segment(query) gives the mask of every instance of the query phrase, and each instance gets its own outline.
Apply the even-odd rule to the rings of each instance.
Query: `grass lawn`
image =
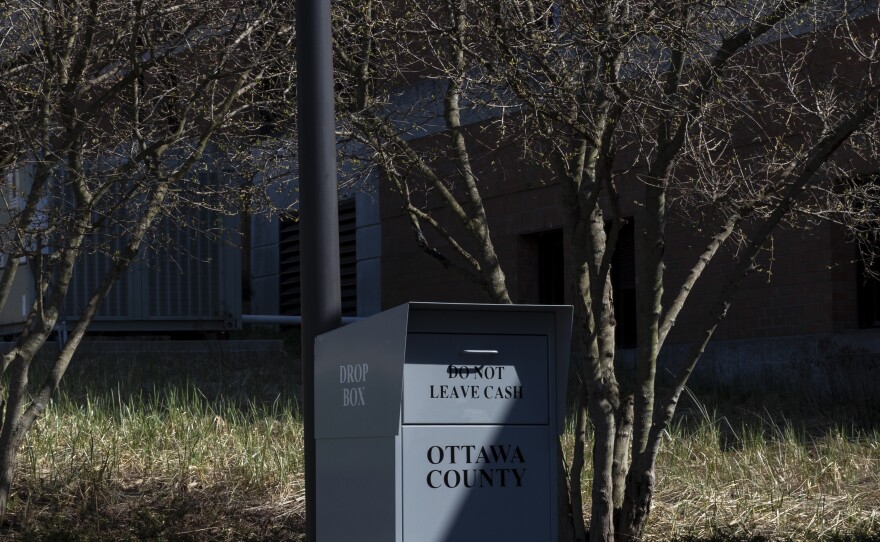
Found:
[[[303,520],[301,423],[296,414],[298,368],[282,354],[255,359],[219,352],[204,359],[82,360],[73,366],[61,392],[30,435],[22,452],[10,510],[0,530],[0,539],[15,541],[106,541],[140,540],[207,541],[301,541]],[[787,540],[880,541],[880,427],[862,408],[857,415],[775,397],[737,397],[695,393],[665,444],[657,474],[657,491],[646,540],[687,542]],[[588,504],[590,471],[583,486]],[[571,436],[567,435],[565,450],[570,454]]]

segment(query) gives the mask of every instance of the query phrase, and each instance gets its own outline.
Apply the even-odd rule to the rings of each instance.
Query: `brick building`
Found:
[[[765,272],[755,273],[740,287],[728,315],[715,334],[697,372],[709,377],[752,382],[754,378],[767,379],[771,385],[787,380],[793,371],[825,387],[849,373],[848,363],[856,363],[880,383],[880,283],[865,274],[855,245],[848,242],[842,228],[825,223],[815,226],[781,226],[773,237],[772,248],[764,253]],[[485,182],[483,197],[495,246],[506,274],[509,290],[516,303],[571,303],[566,270],[567,241],[564,237],[559,185],[522,159],[511,146],[481,158],[503,166],[499,174]],[[396,193],[383,189],[380,199],[381,255],[381,305],[386,309],[408,301],[486,302],[486,296],[475,284],[445,269],[419,248]],[[622,211],[630,220],[623,230],[612,270],[618,325],[619,358],[625,363],[635,363],[635,290],[641,241],[639,233],[641,184],[630,171],[620,183]],[[665,362],[674,364],[696,332],[697,325],[731,272],[734,247],[728,247],[715,258],[694,290],[671,333],[665,353]],[[692,229],[703,227],[684,218],[671,220],[666,241],[665,307],[704,248],[704,234],[697,243]],[[443,242],[436,238],[437,247],[443,252]]]
[[[880,285],[866,276],[858,261],[857,251],[840,228],[827,223],[812,227],[780,226],[763,256],[764,271],[753,275],[742,285],[701,364],[711,373],[751,376],[797,364],[806,359],[830,359],[845,356],[877,365],[880,344]],[[559,186],[549,173],[525,158],[517,144],[480,146],[480,156],[471,163],[477,172],[493,238],[514,303],[569,303],[569,282],[565,272],[569,242],[564,236]],[[487,299],[477,286],[440,266],[420,249],[398,198],[377,179],[372,179],[373,193],[357,195],[355,233],[357,314],[366,315],[412,300],[429,301],[481,302]],[[640,232],[643,186],[632,168],[617,171],[623,216],[629,217],[613,268],[621,361],[631,360],[635,334],[635,290],[643,241]],[[735,247],[728,246],[712,263],[694,291],[670,336],[666,361],[671,362],[692,339],[710,303],[732,271]],[[418,117],[404,136],[416,146],[429,144],[442,130],[442,110],[443,85],[440,78],[425,77],[412,84],[412,92],[438,98],[419,101],[405,88],[390,106]],[[694,231],[709,228],[703,221],[681,216],[671,222],[666,238],[666,305],[704,247]],[[254,278],[270,289],[254,287],[255,291],[269,292],[279,284],[278,262],[271,262],[274,239],[261,248],[269,265],[255,266]],[[463,121],[472,136],[491,131],[491,122],[475,107]],[[825,75],[835,72],[839,59],[822,51],[812,69]],[[417,204],[440,209],[431,196],[426,194]],[[862,164],[859,174],[876,173],[877,164]],[[796,37],[784,40],[794,50],[804,43]],[[635,164],[637,158],[618,155],[618,163]],[[400,126],[410,125],[410,117],[395,117]],[[436,237],[430,241],[443,253],[443,241]],[[265,306],[269,307],[277,296],[267,294]],[[856,73],[851,64],[842,71]],[[278,226],[267,225],[274,234]]]

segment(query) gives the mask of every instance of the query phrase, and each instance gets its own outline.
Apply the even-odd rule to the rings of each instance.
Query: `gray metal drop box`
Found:
[[[315,398],[317,541],[322,542],[358,541],[367,542],[463,542],[497,540],[540,542],[557,540],[557,436],[563,429],[572,319],[572,307],[556,306],[409,303],[322,335],[316,339]]]

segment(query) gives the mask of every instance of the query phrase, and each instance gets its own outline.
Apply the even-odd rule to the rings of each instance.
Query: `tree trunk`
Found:
[[[21,418],[25,410],[27,398],[28,374],[31,361],[45,341],[47,334],[41,329],[36,333],[32,334],[22,346],[9,367],[9,378],[8,389],[0,432],[0,523],[5,517],[8,501],[15,472],[18,449],[22,438],[26,432],[26,428],[21,425]]]
[[[594,429],[593,466],[594,470],[593,481],[590,529],[590,542],[614,542],[614,536],[613,513],[614,509],[613,496],[613,477],[614,442],[616,423],[611,398],[607,389],[602,389],[603,397],[595,397],[590,402],[590,411]]]
[[[18,440],[14,435],[10,435],[10,439],[0,442],[0,522],[4,521],[17,462]]]
[[[557,439],[557,504],[558,542],[578,542],[575,533],[575,527],[577,523],[583,524],[583,519],[582,508],[576,515],[569,498],[569,485],[564,456],[562,450],[561,443]]]
[[[619,517],[624,501],[627,475],[629,470],[629,450],[632,436],[633,420],[633,397],[630,393],[622,399],[617,418],[617,428],[615,439],[613,469],[612,473],[614,493],[613,498],[615,510],[615,523]]]
[[[587,247],[573,238],[573,256],[575,260],[574,323],[575,342],[580,346],[582,360],[581,371],[582,384],[581,401],[586,401],[586,408],[594,429],[594,441],[592,453],[593,470],[591,515],[589,537],[591,541],[613,542],[613,471],[617,397],[617,386],[612,367],[605,366],[601,355],[590,285],[591,279],[586,262]],[[585,451],[582,446],[585,441],[586,419],[581,412],[578,421],[578,433],[570,480],[573,505],[579,498],[580,483]],[[581,532],[578,536],[586,536]]]
[[[572,463],[568,480],[568,489],[570,504],[570,512],[572,519],[573,539],[579,542],[587,542],[586,526],[584,522],[584,508],[581,490],[581,478],[585,464],[586,438],[588,415],[587,409],[588,401],[588,394],[586,388],[586,384],[582,382],[578,387],[578,403],[576,423],[574,438],[574,448],[572,458]]]
[[[590,541],[612,542],[614,538],[613,514],[614,508],[613,496],[614,492],[613,478],[614,450],[616,431],[616,412],[619,400],[617,386],[612,367],[605,366],[600,352],[598,334],[594,332],[593,306],[589,303],[591,296],[589,291],[582,293],[575,301],[575,334],[581,347],[584,359],[582,374],[587,390],[588,410],[594,431],[594,441],[592,455],[593,469],[591,514],[589,536]],[[579,284],[589,284],[589,279],[582,276]],[[572,473],[572,479],[579,481],[580,473]]]
[[[631,542],[641,538],[649,514],[654,491],[655,476],[654,465],[656,457],[646,452],[638,461],[633,464],[627,478],[624,503],[619,522],[616,542]]]

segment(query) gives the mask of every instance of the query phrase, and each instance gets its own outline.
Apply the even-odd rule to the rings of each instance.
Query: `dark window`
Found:
[[[865,263],[861,261],[858,266],[858,278],[857,291],[859,323],[860,327],[880,327],[880,278],[880,258],[875,258],[873,262],[866,265],[871,265],[869,274]]]
[[[534,234],[537,242],[538,262],[538,303],[543,304],[563,304],[565,296],[564,265],[563,233],[561,229]]]
[[[281,219],[279,224],[280,282],[280,313],[284,315],[301,315],[300,239],[298,218]],[[354,197],[340,201],[338,210],[339,214],[340,266],[340,278],[343,316],[356,316],[357,311],[356,212]]]
[[[637,339],[636,312],[636,290],[635,249],[634,226],[631,218],[622,228],[620,232],[615,252],[612,259],[611,279],[614,296],[614,304],[616,323],[616,343],[618,347],[631,347],[636,346]]]
[[[612,261],[611,278],[614,295],[615,316],[617,321],[616,340],[618,347],[632,347],[636,345],[636,330],[635,249],[634,226],[631,219],[621,229],[616,249]],[[565,303],[564,244],[562,229],[557,229],[525,236],[537,255],[537,268],[538,304],[561,304]]]

